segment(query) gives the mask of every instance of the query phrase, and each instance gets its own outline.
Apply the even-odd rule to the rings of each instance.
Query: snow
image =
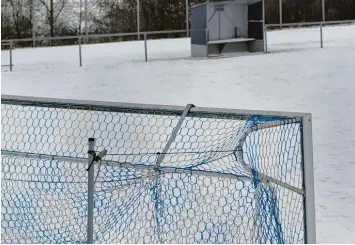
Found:
[[[189,40],[185,39],[148,41],[148,57],[153,62],[144,62],[144,45],[142,41],[121,43],[83,46],[83,68],[78,68],[78,46],[14,50],[14,72],[2,72],[2,93],[20,95],[110,101],[180,105],[192,103],[198,106],[230,108],[312,112],[313,116],[313,126],[317,236],[317,243],[355,243],[355,215],[353,211],[355,203],[355,184],[353,177],[355,168],[355,25],[338,27],[324,27],[324,49],[319,48],[319,28],[310,28],[268,32],[268,39],[270,54],[218,59],[186,59],[189,55]],[[2,64],[7,62],[8,51],[2,51]],[[300,49],[296,52],[288,51],[291,49]]]

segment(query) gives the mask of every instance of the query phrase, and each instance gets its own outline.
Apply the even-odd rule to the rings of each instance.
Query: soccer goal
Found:
[[[2,95],[1,202],[2,208],[1,243],[312,243],[316,242],[311,119],[311,114],[297,113],[201,108],[190,104],[184,107],[51,99],[11,96]]]

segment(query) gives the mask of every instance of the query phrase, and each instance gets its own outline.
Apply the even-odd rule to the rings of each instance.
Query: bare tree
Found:
[[[31,15],[30,0],[7,0],[2,3],[2,27],[8,27],[5,29],[7,37],[13,35],[19,38],[24,37],[29,37],[31,32],[32,25],[31,24]]]
[[[137,32],[137,9],[136,0],[21,0],[1,0],[1,24],[2,38],[18,38],[31,37],[31,31],[38,36],[73,35],[78,34],[83,32],[84,17],[88,17],[87,23],[90,32],[102,33]],[[186,25],[185,20],[185,0],[140,0],[140,29],[146,31],[172,30],[177,29],[184,29]],[[283,19],[285,23],[292,22],[317,21],[322,19],[321,0],[283,0]],[[326,0],[326,20],[332,20],[355,19],[355,0]],[[279,0],[268,0],[266,3],[266,19],[267,23],[278,23],[279,19]],[[189,0],[191,6],[202,2],[206,0]],[[168,37],[166,33],[165,35],[150,35],[150,38]],[[87,15],[84,14],[85,2],[89,3],[86,9],[88,9]],[[176,37],[181,34],[171,34],[169,37]],[[56,42],[60,45],[65,42]]]
[[[50,31],[50,35],[52,38],[55,34],[55,23],[57,22],[58,18],[62,12],[67,2],[65,1],[67,0],[39,0],[44,7],[45,7],[46,13],[46,18],[48,22]]]

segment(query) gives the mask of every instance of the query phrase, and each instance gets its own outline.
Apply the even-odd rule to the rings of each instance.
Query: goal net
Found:
[[[87,243],[91,235],[94,243],[298,243],[315,242],[311,125],[310,114],[265,112],[201,108],[190,105],[180,107],[46,99],[37,98],[2,96],[2,117],[1,202],[2,208],[1,243]],[[89,172],[90,159],[88,138],[95,138],[95,152],[107,149],[107,155],[100,161],[93,161]],[[90,183],[94,186],[93,197],[88,197]],[[95,178],[90,180],[90,171]]]

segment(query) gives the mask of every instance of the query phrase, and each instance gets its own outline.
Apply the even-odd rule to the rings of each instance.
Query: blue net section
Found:
[[[301,142],[301,127],[299,118],[286,118],[257,115],[227,115],[190,112],[183,121],[167,151],[163,152],[181,117],[182,111],[170,111],[166,109],[133,109],[22,101],[18,100],[2,100],[2,141],[1,200],[2,208],[1,243],[87,243],[88,181],[88,137],[96,138],[96,151],[108,150],[104,160],[94,163],[95,188],[94,193],[94,243],[305,243],[303,176]]]
[[[33,243],[86,243],[87,194],[87,174],[81,170],[86,167],[74,162],[64,161],[33,159],[23,157],[19,157],[2,154],[1,204],[2,202],[1,239],[1,243],[20,243],[24,244]]]

